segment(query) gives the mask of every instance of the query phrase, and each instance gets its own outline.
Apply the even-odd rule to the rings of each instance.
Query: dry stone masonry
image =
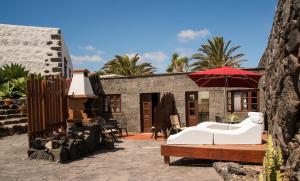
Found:
[[[91,154],[100,149],[114,149],[114,143],[112,139],[101,133],[101,128],[100,124],[95,123],[93,124],[87,124],[79,126],[74,125],[70,127],[66,133],[58,133],[54,131],[52,134],[47,137],[40,138],[40,137],[31,140],[31,146],[28,150],[28,157],[31,159],[39,159],[53,161],[63,163],[74,160],[78,159],[87,155]]]
[[[286,171],[291,180],[300,180],[300,134],[299,130],[300,126],[300,81],[299,77],[300,67],[300,0],[279,0],[277,12],[276,12],[272,29],[269,39],[268,45],[263,55],[259,65],[264,66],[266,70],[265,75],[261,81],[262,87],[264,94],[266,119],[268,120],[270,134],[275,138],[276,145],[282,148],[285,164],[284,170]]]
[[[7,64],[16,63],[21,64],[33,73],[41,73],[42,75],[55,74],[62,74],[65,76],[69,77],[70,70],[72,69],[72,64],[67,47],[66,46],[62,35],[60,29],[56,28],[35,27],[0,24],[0,66]]]
[[[19,108],[20,105],[16,104],[11,104],[13,105],[8,106],[1,104],[0,105],[0,138],[5,136],[9,136],[15,134],[22,134],[27,133],[27,113],[21,112]]]

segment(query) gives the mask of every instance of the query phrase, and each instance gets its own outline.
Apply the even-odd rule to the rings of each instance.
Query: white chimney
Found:
[[[73,70],[73,76],[69,90],[68,95],[73,97],[76,98],[92,98],[96,97],[94,93],[89,79],[88,76],[89,71],[86,69],[76,69],[78,70]]]

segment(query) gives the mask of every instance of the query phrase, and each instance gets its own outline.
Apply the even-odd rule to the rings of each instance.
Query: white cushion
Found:
[[[213,133],[209,130],[211,129],[203,129],[195,127],[188,127],[182,131],[173,135],[170,135],[168,139],[167,140],[167,144],[213,144]]]
[[[263,120],[262,121],[262,117],[258,116],[251,116],[250,118],[252,122],[258,124],[262,124]]]
[[[258,112],[249,112],[248,115],[249,117],[254,116],[261,116],[262,118],[263,114],[264,113]]]

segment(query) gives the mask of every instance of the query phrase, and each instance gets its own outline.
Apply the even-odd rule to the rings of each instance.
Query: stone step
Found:
[[[3,125],[13,124],[22,123],[27,123],[27,117],[22,117],[18,118],[12,118],[8,119],[0,120],[0,126]]]
[[[9,136],[15,134],[23,134],[27,133],[27,123],[19,123],[17,124],[12,124],[0,126],[0,137]]]
[[[18,109],[19,106],[16,104],[12,104],[8,106],[6,105],[0,105],[0,109]]]
[[[20,110],[18,109],[0,109],[0,115],[11,114],[15,114],[20,113]]]
[[[16,118],[25,117],[28,115],[25,113],[15,113],[17,114],[12,114],[0,115],[0,120],[8,119],[12,118]]]

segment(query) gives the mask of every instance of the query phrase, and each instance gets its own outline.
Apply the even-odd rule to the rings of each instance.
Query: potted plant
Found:
[[[17,104],[21,105],[19,107],[20,113],[27,113],[27,108],[26,99],[19,99],[19,103]]]
[[[26,96],[26,82],[28,75],[29,71],[25,69],[25,67],[21,65],[17,64],[11,64],[9,65],[7,64],[1,67],[0,68],[0,100],[3,100],[5,106],[9,106],[13,103],[13,99],[16,99],[21,98]]]
[[[0,98],[3,99],[4,105],[6,106],[10,106],[13,102],[13,100],[12,100],[14,97],[15,92],[14,89],[14,85],[10,82],[6,82],[8,83],[4,83],[0,88]]]
[[[239,116],[235,113],[230,113],[228,116],[229,121],[230,123],[234,123],[238,121],[239,120]]]
[[[27,105],[23,104],[19,107],[20,113],[27,113]]]

